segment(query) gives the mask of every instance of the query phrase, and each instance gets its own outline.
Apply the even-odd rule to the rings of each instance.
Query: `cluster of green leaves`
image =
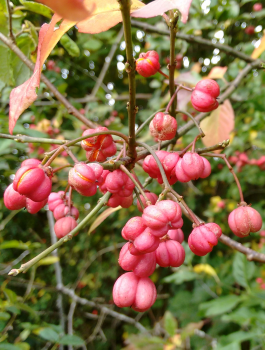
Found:
[[[184,243],[187,255],[184,265],[178,269],[157,269],[151,278],[157,285],[159,297],[152,310],[143,315],[140,322],[157,336],[138,335],[134,326],[123,323],[108,316],[103,320],[102,331],[88,347],[92,349],[178,349],[189,343],[191,349],[208,349],[217,344],[217,350],[264,349],[264,326],[265,292],[255,280],[259,277],[265,277],[265,271],[262,265],[247,261],[245,256],[219,243],[210,255],[200,258],[193,255]],[[8,331],[0,337],[0,349],[39,349],[45,346],[68,345],[81,346],[92,333],[97,322],[97,311],[77,304],[74,317],[74,336],[67,335],[59,325],[60,319],[56,303],[58,295],[54,270],[54,257],[44,260],[33,270],[14,278],[8,278],[6,271],[32,258],[51,244],[45,209],[33,216],[25,212],[9,212],[0,199],[0,281],[0,333],[12,324]],[[112,129],[127,133],[126,100],[120,100],[128,95],[128,80],[125,71],[118,71],[117,62],[126,62],[124,44],[119,45],[105,77],[104,82],[93,101],[80,103],[78,99],[89,95],[120,29],[120,24],[110,30],[96,35],[80,34],[73,28],[61,40],[49,58],[62,72],[45,69],[44,73],[54,84],[79,109],[84,109],[86,117]],[[118,210],[110,216],[91,234],[84,230],[70,242],[60,248],[59,252],[64,284],[71,288],[77,284],[76,293],[82,297],[101,303],[112,303],[112,287],[115,280],[122,272],[117,263],[119,251],[116,244],[124,241],[119,233],[128,218],[139,214],[135,206],[128,209]],[[215,40],[215,33],[223,30],[225,43],[250,55],[254,49],[253,40],[259,40],[262,35],[262,30],[249,37],[244,31],[245,25],[259,26],[265,10],[252,14],[253,1],[213,0],[206,6],[210,9],[207,14],[202,11],[202,1],[193,0],[188,24],[179,26],[181,32]],[[265,153],[264,133],[265,111],[264,105],[265,79],[264,70],[254,70],[242,83],[230,99],[236,116],[232,141],[225,153],[232,156],[236,151],[246,152],[249,158],[258,158]],[[227,217],[238,201],[238,192],[231,175],[220,159],[212,159],[212,176],[195,183],[195,187],[177,183],[174,188],[183,195],[191,209],[206,221],[214,221],[222,227],[224,233],[231,235],[227,223]],[[71,139],[80,136],[82,125],[61,105],[50,94],[45,85],[41,83],[38,100],[20,117],[14,132],[37,137],[51,137],[48,133],[49,127],[60,129],[60,137]],[[176,74],[180,80],[193,85],[210,71],[216,65],[228,68],[224,78],[230,83],[247,64],[222,52],[213,53],[214,49],[199,44],[176,40],[177,51],[189,59],[189,66],[181,68]],[[36,60],[37,29],[52,16],[48,8],[34,2],[14,0],[12,5],[21,7],[13,16],[12,21],[17,44],[28,58]],[[0,132],[8,133],[8,100],[11,89],[29,78],[30,72],[9,49],[0,42],[0,95],[2,106],[0,110]],[[26,157],[42,157],[42,153],[50,149],[50,145],[36,144],[32,147],[10,140],[0,140],[0,183],[1,199],[5,189],[22,160]],[[138,99],[139,111],[136,121],[138,125],[158,109],[165,107],[169,99],[168,86],[159,74],[147,79],[137,75],[137,93],[152,95],[149,99]],[[264,216],[265,201],[264,196],[265,174],[257,166],[247,165],[239,175],[246,200]],[[165,73],[169,49],[169,38],[154,33],[149,34],[133,27],[132,32],[135,51],[158,50]],[[74,193],[73,201],[78,208],[82,219],[93,207],[100,196],[86,198]],[[8,36],[8,18],[5,0],[0,0],[0,31]],[[258,251],[265,252],[257,233],[239,241]],[[53,190],[63,190],[67,184],[67,169],[55,176]],[[176,145],[176,149],[181,149],[191,142],[198,132],[193,129]],[[157,17],[147,21],[159,28],[166,28],[164,21]],[[204,65],[204,60],[219,55],[221,60],[216,64]],[[185,219],[183,228],[186,240],[191,230],[190,222]],[[152,143],[147,127],[140,136],[141,140]],[[85,159],[84,151],[74,147],[74,152],[80,161]],[[158,194],[162,188],[154,182],[147,189]],[[137,166],[136,171],[142,183],[147,175]],[[71,300],[64,296],[64,312],[68,313]],[[132,309],[118,310],[132,317],[137,317]],[[114,249],[103,255],[98,253],[108,246]],[[187,122],[178,114],[179,127]],[[65,165],[65,159],[59,159],[55,166]],[[193,111],[188,101],[183,106],[189,111]],[[217,206],[223,199],[225,208]],[[27,291],[27,286],[33,282],[31,291]],[[219,79],[220,86],[227,83]],[[115,105],[109,103],[110,99],[115,100]],[[109,119],[114,110],[115,118]],[[197,146],[203,146],[200,140]]]

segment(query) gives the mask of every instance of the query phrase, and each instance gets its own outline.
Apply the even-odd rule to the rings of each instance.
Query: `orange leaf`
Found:
[[[49,7],[56,13],[60,16],[68,20],[74,21],[78,21],[83,20],[88,17],[95,7],[95,5],[91,0],[90,3],[91,7],[90,9],[84,4],[84,0],[62,0],[58,1],[54,0],[37,0],[37,1],[42,3]]]
[[[122,22],[122,16],[119,4],[117,0],[96,0],[96,8],[93,12],[92,16],[78,23],[78,28],[79,32],[84,33],[96,34],[105,31],[114,26],[120,22]],[[144,6],[146,6],[138,0],[132,0],[131,11],[134,11]],[[88,5],[92,0],[85,0],[85,4]]]
[[[92,232],[104,221],[113,213],[123,208],[120,206],[119,206],[115,208],[109,208],[107,209],[99,215],[96,219],[92,224],[89,229],[88,234],[90,234]]]
[[[58,29],[54,30],[56,23],[62,18],[55,14],[52,18],[50,24],[44,24],[41,28],[39,35],[39,41],[38,45],[37,58],[34,70],[32,77],[22,84],[11,91],[10,98],[9,125],[9,131],[12,135],[16,123],[20,115],[35,101],[37,97],[36,90],[40,84],[40,77],[43,64],[50,53],[60,39],[67,30],[73,26],[77,22],[71,22],[67,20],[63,21]]]
[[[226,74],[227,68],[228,67],[224,67],[216,66],[217,67],[213,67],[209,73],[207,77],[207,79],[223,79],[225,72]]]
[[[224,103],[211,113],[210,116],[203,120],[200,125],[206,136],[202,140],[203,144],[207,147],[217,144],[225,140],[229,139],[230,134],[234,128],[234,111],[231,104],[229,100],[225,100]],[[219,150],[214,152],[220,153],[221,151]]]
[[[258,47],[254,49],[254,50],[251,55],[251,56],[253,59],[257,59],[265,50],[265,31],[263,31],[264,34]]]

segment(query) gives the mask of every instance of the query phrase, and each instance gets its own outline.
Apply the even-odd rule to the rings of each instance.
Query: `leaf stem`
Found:
[[[41,253],[37,255],[37,256],[26,263],[21,265],[22,266],[18,269],[13,269],[9,272],[8,276],[9,275],[15,276],[22,272],[24,273],[30,268],[37,263],[42,259],[48,255],[53,251],[65,243],[72,239],[72,237],[85,227],[89,220],[107,203],[109,198],[110,198],[111,194],[110,192],[107,192],[99,201],[97,205],[94,208],[76,227],[67,235],[59,240]]]

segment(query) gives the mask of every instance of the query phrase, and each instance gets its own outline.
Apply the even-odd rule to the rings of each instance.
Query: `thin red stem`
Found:
[[[168,79],[169,79],[169,76],[163,72],[159,69],[158,72],[162,75]]]

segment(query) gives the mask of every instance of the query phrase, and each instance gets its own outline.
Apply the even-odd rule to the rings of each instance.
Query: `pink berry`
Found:
[[[137,277],[133,272],[128,272],[119,277],[115,283],[113,289],[113,299],[115,304],[119,307],[132,307],[136,311],[143,312],[150,308],[154,303],[156,299],[156,291],[155,287],[153,283],[150,279],[146,277],[142,278]]]
[[[79,216],[79,212],[77,208],[73,206],[71,206],[71,213],[69,213],[69,206],[67,206],[64,204],[60,204],[54,209],[53,213],[55,220],[58,220],[66,216],[70,216],[69,215],[75,218],[75,220],[77,220]]]
[[[176,176],[178,180],[179,181],[185,183],[191,181],[191,178],[184,172],[182,164],[183,164],[183,160],[181,157],[176,165],[175,170]]]
[[[189,176],[191,180],[196,180],[203,174],[204,168],[204,163],[201,156],[196,153],[188,152],[184,154],[182,161],[182,167],[184,172]]]
[[[210,224],[204,225],[204,224],[194,228],[190,235],[188,239],[188,243],[190,248],[193,253],[199,256],[203,256],[212,251],[213,247],[213,246],[217,245],[218,241],[218,235],[220,235],[221,229],[217,229],[217,227]]]
[[[62,199],[64,195],[64,191],[59,191],[58,193],[54,192],[51,193],[48,198],[48,203],[49,209],[50,211],[54,211],[55,208],[59,205],[64,203],[64,200]]]
[[[220,94],[220,90],[219,85],[213,80],[209,79],[205,79],[197,83],[193,92],[192,93],[191,98],[191,102],[193,106],[197,111],[204,112],[208,112],[213,110],[217,108],[219,104],[217,100],[216,99],[219,95]]]
[[[260,286],[260,288],[264,290],[265,288],[265,283],[262,283]]]
[[[180,229],[172,229],[167,232],[168,237],[172,240],[174,240],[180,243],[182,243],[184,240],[184,234],[182,230]]]
[[[151,203],[151,204],[155,204],[158,198],[159,197],[155,194],[150,192],[145,192],[146,196]],[[145,208],[147,206],[146,202],[143,196],[141,194],[140,197]],[[138,200],[137,201],[137,207],[140,212],[143,212],[143,209],[142,209],[140,204]]]
[[[262,226],[262,219],[259,213],[254,209],[248,206],[243,205],[234,210],[229,214],[228,221],[229,226],[233,233],[240,238],[248,236],[250,232],[256,232],[260,230]]]
[[[121,197],[127,197],[131,195],[135,186],[135,185],[131,179],[124,172],[119,169],[113,171],[108,174],[105,181],[105,185],[108,191]]]
[[[169,228],[168,223],[169,221],[167,217],[163,211],[158,209],[156,205],[152,205],[145,208],[142,216],[143,222],[147,227],[151,228],[151,232],[157,237],[163,237],[167,232]]]
[[[164,242],[160,242],[159,246],[156,251],[155,253],[156,257],[156,262],[162,267],[167,267],[171,266],[173,267],[177,267],[181,266],[184,262],[185,258],[185,251],[181,244],[179,242],[172,240],[168,240]]]
[[[259,276],[256,280],[256,282],[260,284],[263,283],[263,279],[260,277]]]
[[[129,195],[131,196],[125,197],[121,197],[117,195],[112,195],[110,199],[108,200],[107,205],[108,206],[114,208],[120,206],[123,208],[129,208],[133,203],[133,194]]]
[[[122,230],[122,237],[127,240],[134,240],[146,229],[146,225],[143,222],[142,218],[138,216],[131,218],[126,224]]]
[[[46,205],[47,201],[47,199],[43,200],[45,201],[39,202],[35,202],[28,198],[26,198],[26,207],[27,211],[31,214],[35,214],[36,213],[40,210]]]
[[[150,228],[146,228],[141,234],[137,236],[133,243],[134,246],[138,252],[143,253],[150,253],[156,250],[159,245],[160,241],[159,238],[153,235],[151,230]]]
[[[171,200],[164,200],[157,203],[156,206],[158,208],[166,215],[169,222],[169,226],[173,228],[179,228],[183,226],[182,213],[181,208],[179,204]]]
[[[257,3],[253,5],[253,11],[258,12],[262,10],[262,4],[261,3]]]
[[[160,112],[155,115],[149,126],[150,132],[156,141],[170,140],[175,137],[177,129],[177,123],[176,119],[169,115],[162,112]]]
[[[141,75],[144,77],[149,77],[157,73],[160,68],[159,60],[159,56],[157,52],[155,51],[149,51],[146,53],[141,53],[136,61],[136,71]]]
[[[24,160],[21,164],[21,167],[26,166],[30,166],[37,167],[40,163],[41,165],[41,161],[37,159],[31,158],[29,159]]]
[[[131,271],[132,270],[135,274],[136,276],[141,277],[147,277],[151,275],[154,271],[156,266],[156,259],[155,254],[154,252],[137,256],[131,254],[129,248],[130,243],[126,243],[123,247],[120,252],[119,259],[118,261],[120,266],[125,270],[127,271]]]
[[[13,184],[10,184],[6,189],[4,193],[4,203],[7,209],[12,210],[18,210],[23,208],[26,207],[26,198],[25,196],[20,194],[16,191],[13,188]]]
[[[55,233],[58,238],[61,238],[65,236],[71,232],[77,225],[77,224],[76,220],[72,217],[68,216],[69,217],[64,217],[56,221],[54,228]]]
[[[204,168],[202,174],[201,173],[200,178],[207,178],[211,173],[211,166],[209,161],[205,158],[201,156],[201,160],[202,159],[204,164]]]
[[[261,230],[263,231],[260,231],[260,236],[265,237],[265,230]]]
[[[86,164],[81,163],[77,163],[69,172],[69,176],[68,181],[71,186],[78,192],[82,195],[87,196],[92,196],[96,193],[97,189],[97,187],[95,183],[96,181],[96,177],[94,172],[92,168]]]
[[[30,166],[24,166],[19,169],[16,173],[14,180],[13,185],[14,190],[36,202],[40,202],[48,198],[49,194],[51,193],[51,189],[52,185],[51,180],[46,174],[43,169],[35,166],[34,164]]]

